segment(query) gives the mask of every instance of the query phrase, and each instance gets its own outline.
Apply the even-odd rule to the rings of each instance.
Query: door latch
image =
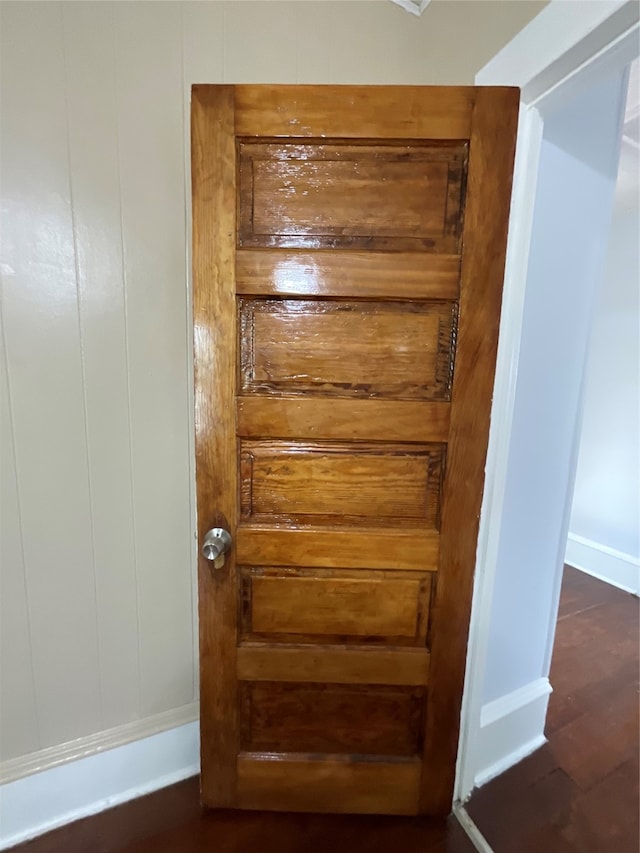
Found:
[[[230,550],[232,543],[232,538],[230,533],[226,529],[219,527],[214,527],[207,531],[204,537],[202,547],[202,554],[205,558],[213,563],[213,568],[217,570],[223,568],[225,563],[225,554]]]

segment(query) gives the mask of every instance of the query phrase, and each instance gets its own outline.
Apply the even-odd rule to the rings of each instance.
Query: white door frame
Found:
[[[516,85],[522,90],[507,252],[504,290],[484,493],[479,532],[456,779],[455,802],[464,802],[472,792],[476,770],[476,744],[479,731],[487,657],[491,611],[495,581],[512,426],[533,216],[544,122],[543,111],[557,106],[606,72],[626,66],[638,55],[639,9],[637,3],[626,0],[607,0],[587,3],[553,0],[535,19],[497,54],[476,76],[476,85]],[[555,614],[550,614],[546,653],[547,674],[550,666],[555,628]],[[565,511],[568,527],[571,497],[568,493]],[[562,566],[563,554],[558,554],[558,565]],[[558,595],[561,580],[557,579]]]

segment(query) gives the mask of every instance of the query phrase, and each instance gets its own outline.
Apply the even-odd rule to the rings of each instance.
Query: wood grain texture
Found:
[[[363,685],[309,684],[285,684],[259,682],[241,685],[241,746],[244,751],[258,752],[334,754],[413,756],[419,751],[422,728],[423,691],[409,688]]]
[[[397,139],[464,140],[469,139],[472,113],[476,90],[472,87],[445,87],[391,86],[379,87],[357,86],[255,86],[241,85],[236,87],[236,132],[238,136],[255,137],[331,137],[364,139],[377,138]]]
[[[238,243],[239,247],[356,248],[457,253],[461,224],[462,194],[466,168],[466,145],[385,144],[379,141],[372,145],[318,142],[308,143],[293,140],[279,143],[239,143],[239,203]]]
[[[442,535],[439,572],[432,618],[432,649],[431,680],[436,686],[429,697],[420,803],[421,811],[448,814],[452,801],[477,538],[483,487],[500,313],[513,163],[520,91],[510,88],[481,88],[477,90],[470,145],[469,178],[464,227],[459,327],[446,474],[443,494]]]
[[[283,797],[289,803],[291,811],[376,813],[383,811],[389,814],[414,814],[417,808],[420,773],[420,762],[415,759],[388,761],[361,761],[335,756],[322,760],[314,760],[304,755],[291,754],[276,758],[267,754],[245,753],[238,758],[238,794],[241,807],[279,810]]]
[[[235,159],[233,87],[194,87],[192,94],[192,156],[195,398],[196,402],[196,474],[199,542],[209,527],[234,525],[238,514],[235,420],[236,335],[233,278],[235,269],[233,243],[227,238],[235,232]],[[200,687],[201,716],[202,800],[207,806],[231,806],[236,804],[236,759],[239,746],[236,697],[236,587],[233,554],[229,554],[223,571],[211,572],[210,562],[199,556]]]
[[[409,252],[337,251],[308,252],[282,249],[269,251],[242,249],[236,253],[236,289],[239,294],[271,296],[322,296],[367,298],[426,299],[456,300],[459,293],[460,258],[458,254],[442,254]]]
[[[243,441],[240,448],[240,482],[241,518],[249,521],[271,523],[290,522],[320,524],[381,524],[438,529],[440,494],[445,448],[436,445],[353,444]]]
[[[320,682],[350,684],[369,684],[423,686],[427,684],[429,669],[429,654],[426,649],[388,648],[382,649],[360,646],[317,646],[291,645],[287,646],[245,643],[238,647],[238,678],[243,681]]]
[[[279,569],[252,570],[244,569],[242,573],[243,635],[272,635],[266,639],[277,638],[291,642],[302,641],[345,642],[369,639],[385,640],[391,643],[425,643],[431,584],[431,577],[412,573],[390,573],[359,570]]]
[[[449,400],[453,371],[457,315],[457,305],[451,302],[348,302],[328,300],[242,299],[239,304],[242,393],[327,395],[359,397],[390,397],[401,399]]]
[[[393,442],[444,443],[449,438],[450,403],[444,402],[333,398],[329,400],[318,398],[277,398],[255,395],[237,398],[237,434],[244,438],[263,438],[359,441],[374,440]]]
[[[261,566],[288,566],[295,565],[312,567],[390,569],[428,571],[438,571],[439,534],[433,531],[421,530],[333,527],[329,530],[321,527],[300,528],[274,527],[251,525],[245,523],[238,526],[236,544],[236,558],[239,564]]]

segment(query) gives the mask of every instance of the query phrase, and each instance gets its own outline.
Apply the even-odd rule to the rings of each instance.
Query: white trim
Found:
[[[592,576],[637,596],[640,595],[640,559],[633,556],[576,534],[569,533],[565,558],[567,564]]]
[[[3,785],[0,789],[0,849],[4,849],[71,822],[183,780],[199,773],[199,730],[197,722],[190,723],[111,749],[88,756]]]
[[[194,703],[185,706],[83,737],[16,758],[5,761],[0,764],[0,785],[37,773],[123,745],[197,720],[199,715],[198,705]]]
[[[544,744],[546,740],[542,733],[544,726],[549,698],[552,688],[547,678],[541,678],[485,705],[481,711],[481,721],[477,749],[477,769],[474,780],[475,786],[481,786],[521,760]]]
[[[537,16],[476,75],[475,85],[519,85],[522,89],[522,96],[511,209],[504,292],[484,495],[480,520],[474,587],[454,800],[463,803],[470,795],[479,765],[477,752],[492,604],[497,566],[497,553],[503,509],[505,480],[509,454],[527,269],[543,121],[541,112],[552,100],[544,97],[552,92],[555,106],[563,93],[563,83],[574,91],[595,68],[622,67],[637,55],[637,23],[640,12],[636,3],[623,0],[586,4],[553,1]],[[521,752],[531,751],[544,742],[542,717],[537,740],[522,744]],[[555,620],[550,613],[549,648],[553,640]],[[563,555],[559,554],[558,569],[560,573]]]
[[[475,81],[476,85],[511,85],[521,87],[523,101],[530,104],[573,74],[577,70],[593,61],[596,56],[609,48],[616,39],[638,21],[638,7],[635,0],[607,0],[603,2],[571,3],[564,0],[553,0],[536,17],[478,72]]]
[[[509,449],[514,407],[528,265],[542,134],[542,121],[536,109],[521,105],[518,132],[505,273],[504,291],[484,489],[479,528],[465,691],[463,695],[461,741],[457,766],[455,800],[465,801],[472,789],[475,776],[474,744],[477,740],[489,638],[489,626],[496,572],[509,457]]]
[[[495,853],[489,844],[484,836],[463,805],[459,804],[455,804],[452,812],[479,853]]]
[[[544,102],[544,106],[547,111],[557,110],[566,101],[578,94],[580,90],[584,90],[610,72],[617,71],[631,63],[638,55],[638,46],[640,31],[640,24],[636,20],[629,28],[619,35],[608,45],[600,50],[591,58],[577,67],[561,81],[555,84],[531,101],[532,105]]]

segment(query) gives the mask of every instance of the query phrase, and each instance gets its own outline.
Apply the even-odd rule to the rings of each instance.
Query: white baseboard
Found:
[[[474,784],[479,787],[525,758],[545,743],[544,728],[549,697],[552,690],[548,678],[541,678],[513,692],[484,705],[481,712],[481,720],[476,752]]]
[[[63,825],[167,786],[199,773],[199,727],[197,722],[191,722],[123,745],[100,751],[74,761],[68,761],[7,783],[0,787],[0,849],[4,849]]]
[[[569,533],[565,558],[565,563],[612,585],[636,595],[640,595],[640,560],[633,556],[601,544],[573,533]]]
[[[188,705],[176,708],[85,736],[0,763],[0,786],[25,776],[44,771],[59,765],[87,757],[94,754],[145,738],[169,729],[176,728],[199,719],[199,707],[197,702]]]

